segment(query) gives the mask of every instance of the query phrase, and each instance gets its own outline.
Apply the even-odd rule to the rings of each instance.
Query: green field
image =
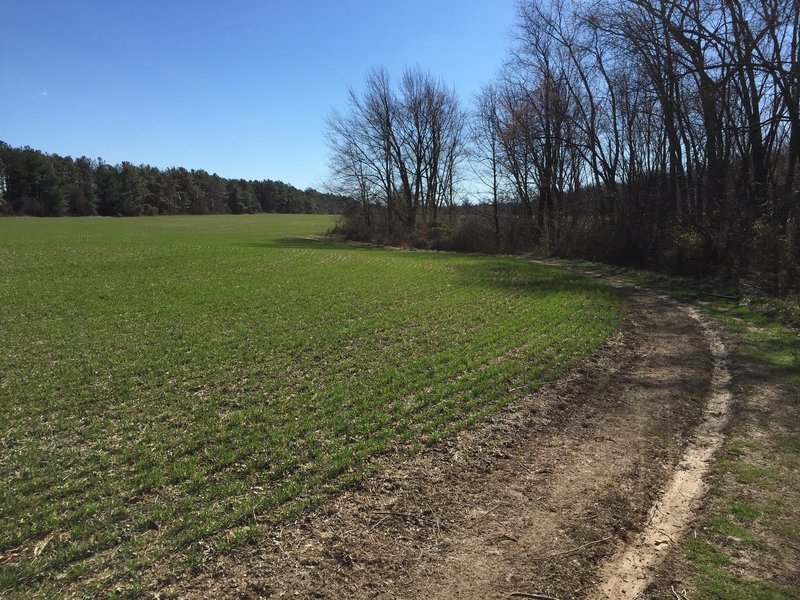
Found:
[[[284,215],[0,220],[0,596],[62,595],[66,590],[131,595],[190,563],[257,533],[259,525],[284,518],[382,465],[379,457],[410,453],[525,395],[597,347],[620,323],[625,304],[611,289],[584,278],[518,259],[360,248],[313,238],[333,224],[333,217]]]

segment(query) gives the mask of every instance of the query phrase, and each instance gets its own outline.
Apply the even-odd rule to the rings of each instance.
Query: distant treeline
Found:
[[[260,212],[287,213],[342,213],[347,199],[341,196],[323,193],[311,188],[301,190],[280,181],[250,181],[239,179],[227,179],[205,171],[180,168],[160,169],[146,165],[134,165],[128,162],[110,166],[101,159],[63,157],[28,148],[14,148],[0,141],[0,214],[38,216],[127,216],[169,214],[251,213]]]

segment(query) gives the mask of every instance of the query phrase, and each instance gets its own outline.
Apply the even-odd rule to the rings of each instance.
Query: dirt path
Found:
[[[703,420],[696,430],[694,439],[685,452],[683,458],[662,495],[649,511],[647,525],[631,542],[621,547],[599,571],[600,584],[594,596],[600,599],[638,598],[653,579],[657,567],[663,562],[667,550],[685,533],[695,514],[705,491],[704,479],[714,454],[723,442],[723,429],[727,421],[732,397],[731,382],[726,348],[716,327],[695,308],[686,308],[687,312],[702,326],[714,359],[711,396],[704,411]]]
[[[619,334],[572,372],[490,418],[487,422],[398,465],[391,466],[296,521],[272,530],[252,545],[210,560],[163,591],[185,597],[420,598],[502,598],[541,594],[563,599],[595,596],[618,579],[624,583],[632,579],[615,566],[628,564],[621,548],[644,548],[632,532],[645,531],[657,520],[650,508],[662,497],[665,483],[672,479],[687,450],[707,446],[700,436],[692,443],[696,423],[712,438],[716,426],[704,420],[705,397],[724,386],[724,375],[719,375],[719,357],[691,313],[656,296],[633,290],[630,312]],[[635,586],[643,586],[649,570],[635,570]],[[681,512],[670,504],[669,514]]]

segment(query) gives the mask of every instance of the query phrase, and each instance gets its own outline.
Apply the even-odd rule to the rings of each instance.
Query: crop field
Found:
[[[0,220],[0,597],[61,596],[66,592],[135,595],[204,558],[258,534],[259,527],[294,515],[394,458],[410,454],[527,394],[592,351],[620,326],[625,303],[611,288],[579,276],[518,259],[376,249],[340,244],[313,237],[332,226],[333,216],[261,215],[243,216]]]

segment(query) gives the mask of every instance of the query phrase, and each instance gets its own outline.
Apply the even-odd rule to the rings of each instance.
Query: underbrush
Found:
[[[372,209],[369,222],[353,207],[339,221],[333,231],[346,239],[377,244],[462,252],[493,254],[527,254],[541,258],[552,257],[605,263],[636,270],[649,269],[671,279],[687,278],[689,282],[711,282],[716,286],[732,289],[736,295],[769,300],[772,306],[780,305],[783,299],[794,308],[794,319],[800,322],[800,225],[791,219],[782,230],[765,221],[755,221],[750,227],[725,230],[713,235],[703,228],[689,224],[673,223],[662,227],[615,224],[600,218],[585,216],[568,219],[562,214],[541,222],[536,216],[527,214],[518,203],[508,203],[499,206],[496,215],[491,205],[467,205],[440,211],[435,222],[419,221],[412,226],[398,221],[388,222],[385,210]]]

